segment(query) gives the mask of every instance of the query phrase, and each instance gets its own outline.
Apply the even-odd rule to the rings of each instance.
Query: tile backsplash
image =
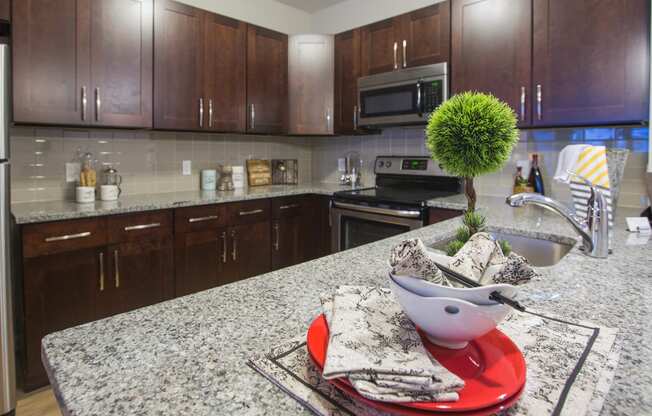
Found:
[[[109,165],[116,168],[123,177],[123,194],[139,194],[195,190],[199,189],[199,170],[214,167],[218,164],[244,165],[246,158],[290,158],[299,160],[299,178],[301,183],[311,182],[311,160],[312,154],[310,140],[306,138],[240,135],[114,130],[89,130],[58,128],[43,128],[13,127],[11,133],[12,203],[69,199],[73,198],[74,185],[65,182],[65,163],[75,160],[78,151],[92,152],[97,162],[98,172]],[[192,161],[192,175],[182,176],[182,163],[185,159]]]
[[[567,185],[557,183],[552,180],[557,163],[558,152],[567,144],[584,143],[629,149],[630,153],[624,174],[618,206],[641,207],[641,197],[647,194],[645,181],[648,146],[648,128],[638,127],[627,127],[561,128],[557,129],[521,130],[520,140],[507,164],[502,171],[482,176],[476,179],[476,188],[480,194],[504,197],[510,194],[517,161],[527,160],[530,153],[538,153],[546,191],[551,197],[564,201],[570,202],[570,193]],[[399,128],[387,129],[376,135],[329,138],[321,138],[313,142],[312,178],[320,178],[325,182],[338,183],[340,175],[337,171],[337,159],[343,157],[349,151],[359,151],[364,162],[362,171],[363,185],[370,185],[374,184],[373,161],[377,155],[429,155],[424,139],[424,128]]]
[[[12,173],[12,202],[27,202],[51,200],[72,199],[74,186],[65,182],[65,163],[73,160],[79,152],[92,152],[98,162],[98,167],[114,166],[123,177],[123,190],[125,194],[139,194],[195,190],[199,189],[199,170],[214,167],[218,164],[242,165],[247,158],[294,158],[299,160],[300,183],[317,182],[338,183],[337,160],[351,150],[359,152],[364,162],[362,177],[363,185],[374,185],[373,162],[377,155],[429,155],[425,145],[423,128],[392,128],[375,135],[330,137],[286,137],[170,132],[26,127],[15,127],[11,129]],[[476,180],[478,192],[485,195],[505,196],[510,193],[517,160],[526,160],[531,153],[539,153],[547,192],[551,197],[570,202],[570,194],[566,185],[555,183],[552,179],[559,151],[566,145],[572,143],[586,143],[631,149],[623,180],[619,206],[641,207],[641,197],[646,194],[645,176],[648,146],[648,129],[643,127],[596,127],[535,130],[522,130],[520,140],[510,160],[502,171],[480,177]],[[183,160],[192,160],[192,175],[184,177],[181,173]]]

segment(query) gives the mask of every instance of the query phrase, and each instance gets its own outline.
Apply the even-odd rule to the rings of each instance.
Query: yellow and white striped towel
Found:
[[[610,228],[613,228],[612,207],[612,203],[608,167],[607,163],[606,148],[603,146],[588,146],[580,153],[573,171],[579,175],[587,179],[600,189],[605,196],[608,202],[609,222]],[[571,177],[570,187],[576,213],[580,217],[586,218],[588,209],[588,200],[590,196],[590,188],[586,183],[575,177]]]

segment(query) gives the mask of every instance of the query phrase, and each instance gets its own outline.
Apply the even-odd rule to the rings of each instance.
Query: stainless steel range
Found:
[[[435,161],[423,156],[412,157],[400,156],[378,156],[375,161],[376,187],[353,189],[337,192],[333,195],[331,203],[332,237],[332,250],[337,252],[406,232],[426,225],[428,220],[428,210],[427,203],[430,199],[458,194],[462,192],[462,181],[457,177],[447,174]]]

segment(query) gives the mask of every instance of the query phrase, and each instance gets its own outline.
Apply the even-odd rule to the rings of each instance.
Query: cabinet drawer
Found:
[[[34,257],[76,250],[101,246],[107,243],[106,223],[105,219],[100,218],[92,219],[76,220],[27,225],[23,227],[23,253],[24,257]]]
[[[180,233],[195,231],[200,231],[219,228],[227,225],[227,211],[224,204],[209,205],[175,209],[175,232]]]
[[[262,200],[257,200],[234,203],[226,205],[228,213],[228,225],[231,226],[261,222],[270,220],[270,199],[260,199]]]
[[[133,241],[145,237],[162,237],[172,235],[172,210],[167,211],[159,211],[148,213],[143,213],[123,215],[109,217],[107,221],[108,225],[108,241],[111,243],[116,243]]]
[[[309,212],[310,207],[309,204],[309,198],[302,196],[291,196],[293,197],[272,198],[272,218],[276,219],[283,218],[296,217]]]

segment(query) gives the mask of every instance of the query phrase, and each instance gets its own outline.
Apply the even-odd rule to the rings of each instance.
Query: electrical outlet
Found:
[[[66,182],[69,183],[76,182],[80,179],[81,165],[80,163],[76,162],[72,162],[70,163],[66,163],[65,166],[66,174],[65,172],[66,178]]]
[[[189,160],[184,160],[182,163],[182,174],[183,176],[187,176],[191,175],[192,171],[192,162]]]

